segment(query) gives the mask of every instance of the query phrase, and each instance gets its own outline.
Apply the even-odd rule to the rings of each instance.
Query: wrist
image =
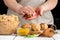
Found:
[[[19,11],[23,6],[19,4],[20,5],[17,5],[16,9],[15,7],[15,12],[19,13]]]
[[[24,7],[22,5],[18,4],[17,3],[16,9],[15,7],[16,13],[20,8]]]

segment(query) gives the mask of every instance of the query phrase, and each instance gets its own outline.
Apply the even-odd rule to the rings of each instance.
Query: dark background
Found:
[[[60,28],[60,14],[59,16],[60,12],[59,10],[60,8],[60,1],[58,0],[58,3],[55,9],[52,10],[53,18],[54,16],[55,25],[56,25],[59,30]],[[6,14],[8,8],[6,7],[3,1],[4,0],[0,0],[0,14]]]

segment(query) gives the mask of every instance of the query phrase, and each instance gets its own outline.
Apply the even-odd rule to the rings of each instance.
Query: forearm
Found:
[[[8,8],[13,9],[11,10],[15,11],[19,8],[17,7],[21,7],[21,5],[20,4],[15,1],[17,0],[4,0],[4,2]]]
[[[42,7],[43,10],[48,11],[54,9],[56,7],[58,0],[47,0],[44,4],[39,7]]]

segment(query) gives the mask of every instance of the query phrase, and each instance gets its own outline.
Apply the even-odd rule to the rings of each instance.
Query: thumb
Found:
[[[43,11],[41,9],[40,11],[40,16],[42,16],[43,15]]]

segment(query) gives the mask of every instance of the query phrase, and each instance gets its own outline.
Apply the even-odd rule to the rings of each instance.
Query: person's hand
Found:
[[[32,14],[34,15],[28,18],[25,19],[27,20],[31,20],[35,19],[39,16],[36,12]]]
[[[17,9],[17,13],[22,14],[33,14],[34,12],[33,8],[29,6],[23,6]]]
[[[19,15],[24,15],[24,12],[21,10],[23,10],[23,6],[17,6],[16,11]]]
[[[37,15],[34,8],[30,6],[25,6],[25,9],[27,9],[23,12],[26,14],[22,17],[25,18],[27,20],[31,20],[37,18]]]
[[[44,11],[42,7],[37,7],[35,10],[35,11],[38,15],[42,16]]]
[[[42,7],[38,7],[34,9],[35,11],[34,15],[30,18],[27,19],[30,20],[31,20],[43,15],[44,10],[43,9]]]

